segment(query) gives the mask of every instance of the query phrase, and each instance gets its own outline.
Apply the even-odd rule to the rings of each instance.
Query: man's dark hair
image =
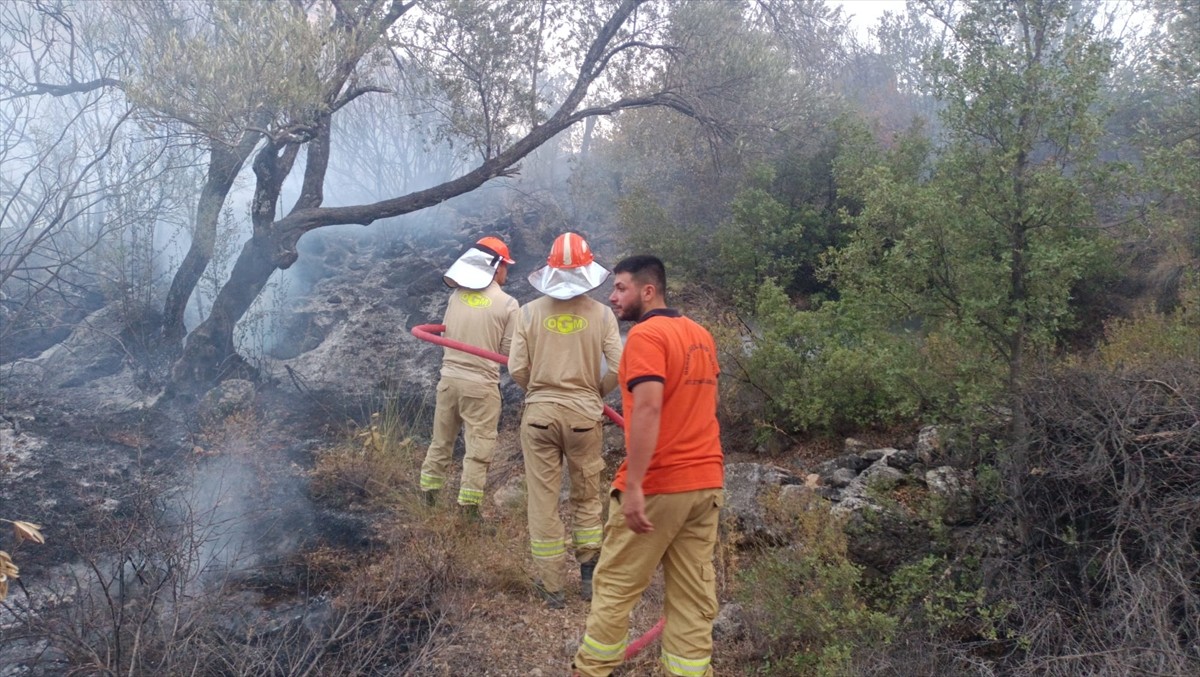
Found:
[[[634,255],[621,260],[614,268],[614,274],[621,273],[629,273],[636,282],[642,285],[649,284],[655,287],[659,295],[665,300],[667,291],[665,266],[659,258],[651,255]]]

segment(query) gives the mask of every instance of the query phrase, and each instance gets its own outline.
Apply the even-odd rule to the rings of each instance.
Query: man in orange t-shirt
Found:
[[[664,569],[666,626],[663,630],[661,660],[667,674],[694,677],[711,676],[712,628],[717,610],[715,572],[712,561],[723,494],[723,455],[719,440],[716,344],[708,330],[665,305],[665,270],[661,261],[654,256],[633,256],[615,266],[614,289],[609,299],[619,318],[639,322],[629,332],[618,372],[626,421],[626,458],[614,478],[608,523],[594,579],[593,600],[583,640],[573,662],[577,676],[606,677],[623,661],[628,639],[629,615],[660,563]]]

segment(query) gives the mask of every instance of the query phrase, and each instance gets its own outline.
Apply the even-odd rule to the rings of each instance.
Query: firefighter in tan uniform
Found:
[[[457,500],[468,520],[478,520],[489,466],[494,453],[501,403],[499,388],[499,365],[494,361],[446,347],[437,389],[432,439],[420,472],[420,485],[428,505],[435,504],[438,493],[445,484],[452,459],[454,443],[461,429],[465,430],[465,455]],[[445,337],[494,352],[508,354],[518,309],[518,302],[499,288],[506,282],[508,265],[513,263],[507,246],[498,238],[489,236],[481,239],[464,253],[449,269],[443,279],[452,289],[444,317]]]
[[[590,600],[592,575],[600,549],[602,534],[600,478],[604,465],[601,455],[603,396],[615,387],[622,346],[616,317],[607,306],[584,295],[604,282],[610,273],[596,262],[586,242],[575,233],[565,233],[555,240],[546,266],[530,275],[529,282],[545,295],[521,308],[512,344],[509,367],[513,380],[527,390],[520,432],[526,470],[528,525],[532,553],[539,577],[538,592],[551,608],[564,607],[564,566],[567,543],[558,505],[562,479],[562,465],[565,458],[570,480],[571,540],[581,572],[581,597]],[[608,370],[602,374],[602,357]]]

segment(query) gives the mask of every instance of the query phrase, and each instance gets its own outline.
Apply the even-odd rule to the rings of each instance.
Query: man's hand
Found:
[[[654,527],[645,515],[645,498],[642,488],[638,487],[627,487],[626,491],[621,495],[621,508],[627,524],[635,534],[644,534],[652,532]]]

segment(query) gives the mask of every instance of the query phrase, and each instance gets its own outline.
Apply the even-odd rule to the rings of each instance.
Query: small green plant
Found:
[[[986,505],[998,502],[1004,498],[1004,492],[1003,477],[996,467],[987,463],[982,463],[976,468],[975,477],[981,502]]]

